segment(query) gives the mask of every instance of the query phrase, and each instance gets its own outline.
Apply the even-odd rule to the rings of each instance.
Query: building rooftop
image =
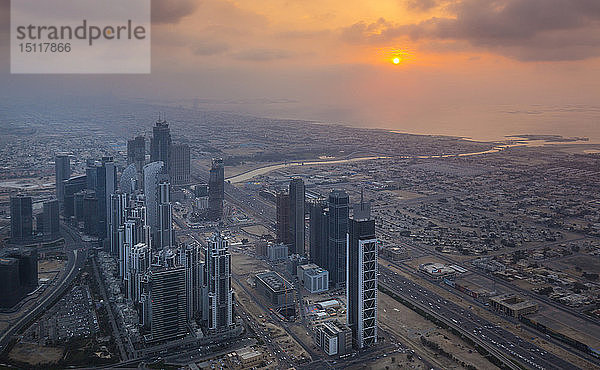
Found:
[[[256,275],[256,278],[260,280],[274,291],[292,290],[293,286],[279,274],[273,271],[267,271],[269,272],[264,272]]]

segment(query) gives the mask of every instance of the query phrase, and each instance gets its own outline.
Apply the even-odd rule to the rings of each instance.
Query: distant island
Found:
[[[559,135],[542,135],[529,134],[525,135],[510,135],[504,136],[508,138],[523,139],[529,141],[543,140],[549,142],[570,142],[585,141],[589,141],[589,138],[585,137],[573,137],[567,138],[563,136]]]

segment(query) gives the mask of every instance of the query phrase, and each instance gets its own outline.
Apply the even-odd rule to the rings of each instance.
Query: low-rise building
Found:
[[[489,302],[492,308],[507,315],[517,318],[520,316],[525,315],[531,313],[537,312],[538,308],[538,304],[524,299],[523,298],[511,293],[506,293],[490,298]]]
[[[457,273],[455,269],[452,268],[441,263],[427,263],[419,265],[419,271],[421,272],[429,278],[435,280],[440,280],[445,278],[447,279],[451,279],[455,277]]]
[[[290,309],[294,310],[294,303],[295,291],[291,283],[286,280],[279,274],[273,271],[268,271],[255,275],[256,288],[259,293],[263,295],[272,308],[280,310],[284,309],[286,311]]]
[[[352,330],[346,325],[337,320],[322,323],[316,326],[315,331],[315,344],[330,356],[346,354],[352,349]]]
[[[307,291],[314,294],[328,291],[329,274],[328,271],[321,268],[314,268],[308,270],[304,272],[303,285]]]

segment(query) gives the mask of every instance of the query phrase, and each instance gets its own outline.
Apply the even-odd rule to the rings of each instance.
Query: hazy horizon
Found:
[[[0,97],[25,97],[31,100],[57,96],[110,96],[127,99],[148,99],[162,103],[197,102],[198,108],[288,119],[301,119],[396,130],[404,132],[466,136],[482,140],[493,140],[511,134],[557,134],[567,136],[585,136],[600,142],[600,106],[597,101],[600,83],[600,28],[600,4],[589,0],[578,0],[481,2],[468,0],[384,0],[374,3],[329,1],[303,2],[263,1],[248,3],[219,0],[162,0],[153,2],[152,53],[152,75],[9,75],[7,47],[0,56]],[[0,3],[1,24],[8,25],[8,0]],[[0,31],[0,46],[8,45],[8,28]],[[398,64],[392,63],[395,55],[401,56]]]

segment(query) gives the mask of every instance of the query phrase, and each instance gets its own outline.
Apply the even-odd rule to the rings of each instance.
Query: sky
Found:
[[[265,0],[239,1],[217,0],[152,0],[152,74],[136,76],[96,75],[18,76],[9,74],[7,49],[8,0],[0,0],[0,51],[0,96],[108,94],[124,98],[147,98],[158,102],[193,103],[204,109],[232,111],[272,117],[306,119],[419,133],[450,134],[489,139],[508,134],[528,133],[578,135],[600,139],[600,3],[596,0]],[[392,63],[395,56],[400,59],[398,64]]]

